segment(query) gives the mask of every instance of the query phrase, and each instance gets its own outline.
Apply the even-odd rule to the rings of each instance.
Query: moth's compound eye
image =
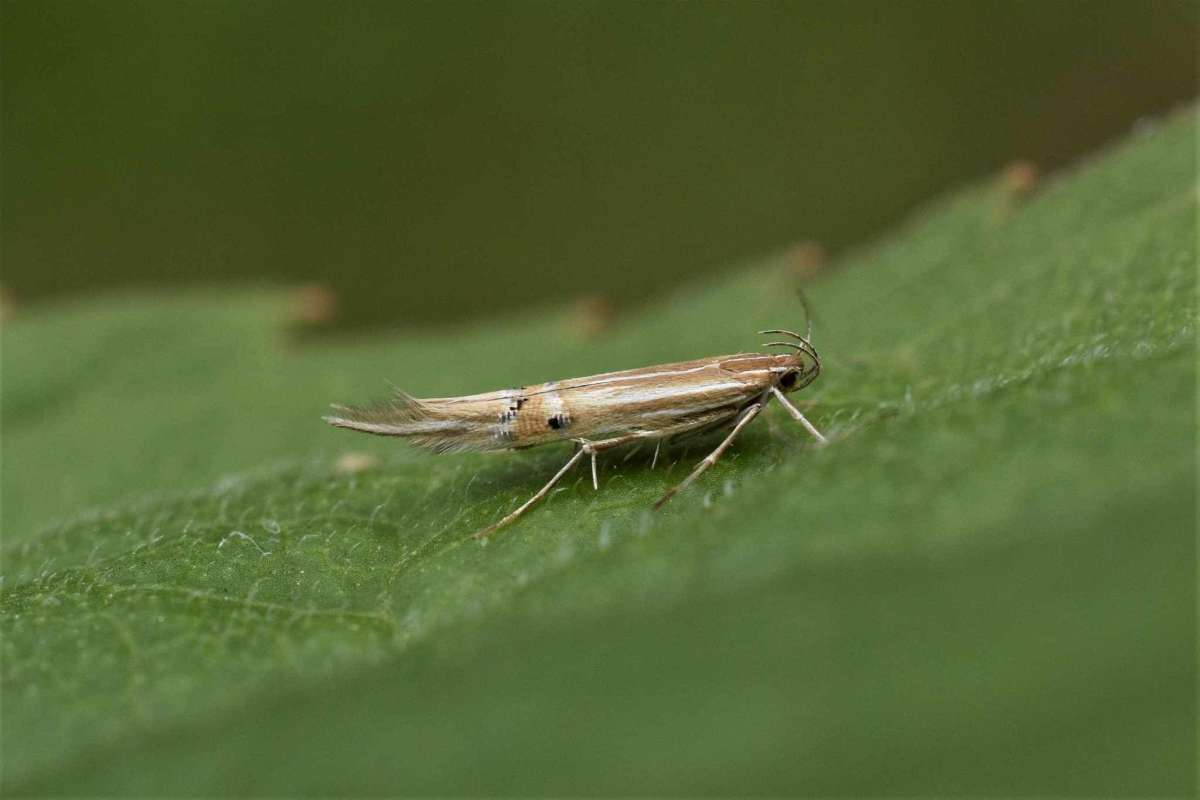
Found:
[[[780,378],[780,385],[785,389],[792,389],[796,384],[799,372],[795,371],[789,371]]]

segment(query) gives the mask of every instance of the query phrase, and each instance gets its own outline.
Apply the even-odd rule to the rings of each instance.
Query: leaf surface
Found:
[[[300,345],[286,334],[284,299],[271,291],[107,298],[18,320],[3,331],[3,788],[13,794],[901,794],[905,793],[1186,794],[1194,785],[1196,117],[1192,110],[1017,199],[989,182],[935,205],[874,246],[834,263],[810,288],[824,373],[802,397],[833,444],[818,449],[780,409],[771,407],[714,469],[657,515],[646,509],[715,442],[681,443],[650,468],[650,451],[604,458],[599,493],[581,468],[541,508],[484,546],[469,536],[525,499],[567,458],[567,450],[437,457],[322,426],[325,403],[363,401],[397,386],[426,397],[458,394],[756,347],[755,329],[800,324],[784,254],[713,288],[684,293],[596,338],[570,313],[545,312],[438,333]]]

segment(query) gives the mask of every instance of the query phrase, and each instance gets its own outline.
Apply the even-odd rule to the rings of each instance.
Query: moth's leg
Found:
[[[646,434],[642,433],[636,433],[612,438],[592,441],[586,440],[579,440],[585,447],[593,450],[599,452],[635,442],[643,441],[648,438]]]
[[[646,438],[644,434],[629,434],[613,438],[593,441],[582,439],[577,440],[581,445],[582,449],[591,456],[592,475],[594,489],[598,490],[598,478],[596,456],[599,452],[626,444],[642,441]]]
[[[552,488],[589,450],[585,447],[580,447],[560,470],[540,490],[521,506],[496,523],[475,533],[474,538],[479,539],[489,536],[516,520],[531,507],[547,495]]]
[[[660,435],[655,438],[655,447],[650,468],[653,471],[657,462],[661,445],[665,437]],[[647,437],[641,435],[638,445],[629,451],[629,453],[621,460],[626,463],[641,451],[642,442],[644,442]]]
[[[774,395],[782,404],[792,417],[801,423],[806,429],[820,444],[824,445],[829,442],[786,397],[778,388],[772,386],[770,390]]]
[[[656,510],[672,498],[677,493],[688,486],[700,475],[715,463],[732,442],[741,429],[757,416],[764,404],[760,402],[747,408],[724,440],[719,444],[717,448],[698,464],[696,468],[680,483],[666,492],[652,507]]]
[[[592,441],[581,439],[575,440],[580,446],[564,466],[537,493],[521,506],[496,523],[481,530],[474,534],[474,538],[483,538],[491,535],[514,521],[540,500],[544,498],[558,481],[586,454],[592,458],[594,483],[598,486],[595,464],[596,453],[644,438],[639,433],[604,440]]]

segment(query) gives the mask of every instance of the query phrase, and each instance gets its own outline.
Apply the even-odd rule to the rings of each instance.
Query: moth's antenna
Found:
[[[797,335],[796,338],[800,344],[790,342],[778,341],[765,343],[763,347],[780,346],[787,347],[806,354],[813,360],[815,369],[814,376],[820,370],[820,359],[814,348],[808,340]],[[767,331],[773,333],[791,333],[786,331]]]
[[[803,340],[811,344],[812,322],[812,312],[806,295],[802,289],[797,289],[797,293],[804,311],[806,324],[806,332]]]
[[[806,324],[806,332],[803,336],[793,331],[784,329],[774,329],[759,331],[760,334],[782,334],[790,336],[811,346],[811,339],[813,316],[806,294],[801,290],[797,290],[798,295],[804,312]]]

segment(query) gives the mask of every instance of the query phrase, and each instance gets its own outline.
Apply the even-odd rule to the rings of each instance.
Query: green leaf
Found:
[[[285,300],[270,291],[122,297],[44,312],[8,325],[3,336],[3,786],[6,793],[71,795],[386,794],[1185,794],[1194,790],[1196,118],[1191,110],[1021,199],[987,183],[929,209],[877,245],[839,261],[809,286],[824,374],[802,397],[833,444],[819,449],[776,407],[749,428],[723,461],[657,515],[646,508],[701,457],[712,440],[672,447],[652,471],[649,452],[604,457],[599,493],[581,468],[543,506],[484,546],[469,537],[534,492],[569,453],[553,448],[507,456],[436,456],[327,428],[318,420],[328,401],[360,402],[398,385],[417,395],[453,394],[757,347],[757,328],[801,324],[784,254],[707,290],[681,293],[595,337],[568,313],[550,312],[419,335],[303,345],[287,336]],[[346,469],[348,452],[376,459],[374,467]]]

